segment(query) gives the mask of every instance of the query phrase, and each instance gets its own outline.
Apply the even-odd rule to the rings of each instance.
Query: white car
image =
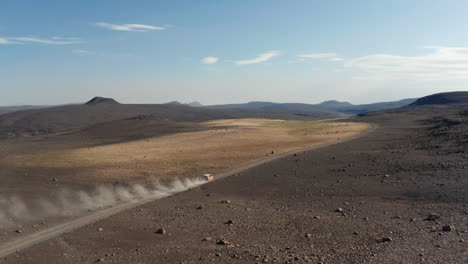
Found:
[[[211,174],[205,174],[201,177],[207,181],[212,181],[214,178],[215,177]]]

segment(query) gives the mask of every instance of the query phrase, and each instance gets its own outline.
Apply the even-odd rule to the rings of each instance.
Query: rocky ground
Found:
[[[468,142],[468,128],[464,108],[427,109],[422,108],[368,115],[358,120],[379,124],[377,130],[357,140],[295,155],[251,169],[245,172],[166,199],[147,204],[27,249],[3,259],[2,263],[258,263],[266,262],[281,263],[468,263]]]

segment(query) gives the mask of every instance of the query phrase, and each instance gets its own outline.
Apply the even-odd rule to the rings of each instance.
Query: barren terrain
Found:
[[[3,167],[12,167],[24,169],[42,168],[54,171],[62,171],[62,178],[74,176],[67,175],[67,171],[73,172],[79,169],[85,170],[88,174],[79,174],[80,181],[105,182],[111,182],[117,180],[131,181],[131,178],[151,175],[164,178],[171,177],[194,177],[204,172],[211,173],[218,173],[244,164],[266,156],[312,145],[325,143],[353,136],[367,129],[369,125],[361,123],[345,123],[325,121],[292,121],[253,119],[234,119],[203,122],[201,126],[207,128],[202,131],[179,133],[121,143],[59,151],[44,151],[27,154],[9,155],[0,160]]]
[[[466,108],[437,108],[375,114],[362,117],[361,121],[378,123],[380,127],[376,131],[356,140],[287,157],[177,195],[147,204],[32,247],[4,259],[4,263],[90,263],[94,262],[127,263],[259,263],[263,262],[284,263],[468,263],[467,195],[468,181],[466,170]],[[165,232],[157,233],[162,227]]]
[[[151,185],[155,179],[193,178],[205,173],[217,174],[252,162],[259,159],[304,147],[332,142],[354,136],[369,128],[368,124],[344,122],[338,120],[312,121],[291,121],[260,119],[238,119],[209,121],[197,123],[174,123],[169,121],[145,117],[139,117],[132,121],[96,125],[85,129],[28,137],[6,140],[0,159],[3,184],[0,188],[6,205],[10,208],[3,217],[7,220],[10,214],[19,215],[8,221],[9,224],[0,228],[0,237],[3,241],[49,227],[79,213],[72,210],[77,209],[95,208],[95,206],[84,208],[77,204],[65,206],[63,201],[64,192],[73,193],[84,190],[94,197],[103,196],[92,190],[101,185],[111,189],[123,187],[132,189],[129,184]],[[53,214],[42,213],[43,203],[38,207],[34,201],[46,199],[54,204]],[[35,213],[12,210],[16,207],[23,208],[23,204]],[[122,124],[131,125],[132,129],[127,131]],[[116,125],[122,128],[118,131],[111,130]],[[102,136],[104,130],[109,131],[108,136]],[[54,200],[60,201],[60,205],[55,205]],[[66,193],[66,197],[74,196]],[[151,137],[151,130],[155,136]],[[16,202],[16,196],[20,202]]]

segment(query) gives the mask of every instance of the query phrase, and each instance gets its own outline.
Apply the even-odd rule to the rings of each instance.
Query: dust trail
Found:
[[[181,192],[200,185],[207,182],[202,179],[177,179],[165,184],[161,184],[158,180],[154,180],[148,185],[136,184],[129,186],[121,186],[103,185],[97,186],[92,192],[87,192],[80,190],[76,191],[67,189],[60,190],[54,199],[38,199],[34,201],[25,201],[18,196],[0,197],[0,228],[11,226],[21,220],[35,220],[47,218],[47,217],[76,215],[80,213],[107,207],[123,202],[136,201],[146,199],[157,199],[166,197],[176,193]]]

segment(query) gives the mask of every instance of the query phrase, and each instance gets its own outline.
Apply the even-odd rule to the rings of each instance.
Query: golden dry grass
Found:
[[[274,151],[276,154],[304,147],[331,142],[356,135],[369,128],[369,124],[357,123],[349,123],[330,121],[293,121],[258,119],[233,119],[203,122],[202,125],[213,129],[203,131],[175,134],[135,141],[102,146],[36,154],[20,155],[5,157],[3,161],[15,166],[24,168],[33,167],[40,167],[66,169],[85,169],[89,174],[80,176],[84,180],[102,181],[123,180],[130,180],[134,177],[141,177],[142,174],[163,177],[195,176],[204,173],[216,173],[228,170],[262,158]]]

